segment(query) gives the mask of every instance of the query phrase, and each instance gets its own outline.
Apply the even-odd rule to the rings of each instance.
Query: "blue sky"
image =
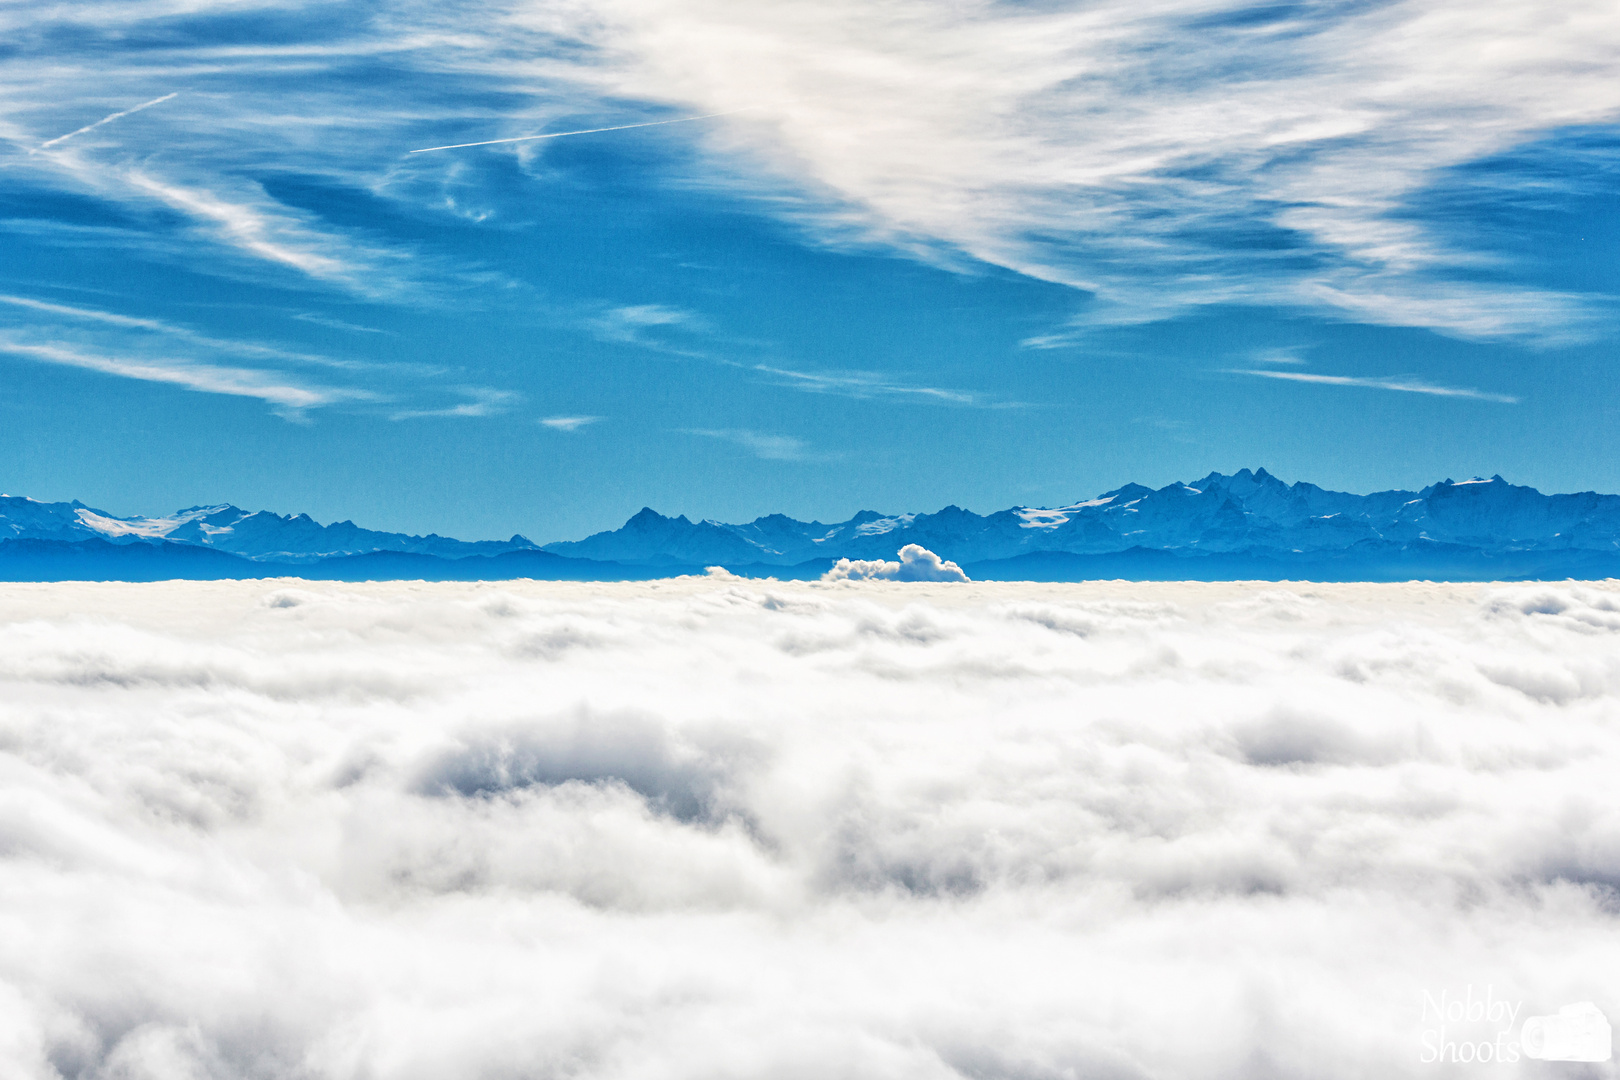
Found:
[[[1064,503],[1130,480],[1153,484],[1261,464],[1284,477],[1362,491],[1493,472],[1549,490],[1620,490],[1620,258],[1620,18],[1607,3],[1567,2],[1550,15],[1518,0],[1315,4],[798,2],[275,3],[140,2],[0,5],[0,488],[142,514],[218,500],[408,531],[557,540],[616,525],[642,506],[734,521],[776,511],[834,521],[855,512]],[[423,153],[425,147],[712,115],[696,121]]]

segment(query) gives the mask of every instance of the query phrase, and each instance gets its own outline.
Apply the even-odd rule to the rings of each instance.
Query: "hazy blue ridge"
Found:
[[[363,529],[348,520],[322,526],[305,514],[283,516],[267,511],[248,512],[227,504],[189,507],[165,518],[120,518],[77,502],[44,503],[16,496],[0,496],[0,539],[102,540],[117,544],[175,542],[191,544],[259,560],[295,562],[381,551],[396,551],[453,558],[535,548],[525,537],[515,535],[510,540],[469,542],[434,535],[420,536]]]
[[[524,537],[478,542],[373,531],[345,521],[323,526],[307,516],[244,511],[232,506],[192,507],[164,518],[117,518],[76,502],[46,503],[0,496],[0,580],[302,577],[329,580],[499,580],[503,579],[628,580],[696,573],[717,565],[745,577],[816,578],[840,559],[893,559],[902,546],[915,543],[963,566],[971,577],[990,580],[1283,580],[1494,580],[1620,577],[1620,494],[1547,494],[1494,477],[1363,495],[1330,491],[1303,482],[1287,485],[1264,471],[1245,470],[1155,489],[1132,484],[1057,508],[1013,507],[984,516],[952,505],[933,513],[887,514],[867,509],[840,523],[802,522],[777,513],[742,524],[668,517],[645,507],[618,529],[538,547]]]
[[[104,540],[21,539],[0,541],[0,582],[91,581],[230,580],[294,577],[310,580],[356,581],[385,580],[463,581],[528,579],[547,580],[643,580],[683,573],[702,573],[702,566],[659,569],[563,557],[531,549],[451,558],[407,552],[376,552],[295,562],[255,560],[201,546],[176,542],[114,544]]]
[[[622,527],[577,541],[546,544],[543,551],[631,563],[696,562],[728,565],[740,562],[789,567],[825,558],[891,559],[900,546],[914,542],[963,565],[1008,560],[1038,554],[1119,555],[1139,548],[1191,556],[1271,552],[1276,559],[1339,552],[1339,559],[1381,558],[1415,545],[1453,544],[1499,556],[1521,551],[1600,552],[1620,554],[1620,496],[1591,493],[1549,496],[1501,479],[1439,482],[1421,491],[1388,491],[1365,495],[1328,491],[1307,483],[1285,484],[1261,469],[1153,489],[1133,484],[1058,508],[1015,507],[983,516],[952,505],[932,514],[887,514],[865,510],[842,523],[797,522],[777,514],[742,525],[664,517],[645,508]]]
[[[265,577],[291,572],[288,565],[259,564],[229,553],[196,546],[170,542],[127,544],[115,544],[103,539],[74,540],[25,538],[0,541],[0,582],[91,580],[147,581],[180,579],[203,580],[226,580]]]

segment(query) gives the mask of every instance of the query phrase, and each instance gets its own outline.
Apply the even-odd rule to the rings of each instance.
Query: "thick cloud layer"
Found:
[[[1611,792],[1620,759],[1620,588],[1610,585],[1344,586],[763,583],[717,577],[646,584],[332,585],[280,582],[3,586],[0,606],[0,1075],[23,1077],[1150,1077],[1615,1075],[1611,1066],[1427,1065],[1435,1005],[1490,994],[1524,1018],[1584,1000],[1620,1018],[1620,809]],[[1472,1047],[1495,1039],[1501,1024],[1463,1017],[1443,1038]]]

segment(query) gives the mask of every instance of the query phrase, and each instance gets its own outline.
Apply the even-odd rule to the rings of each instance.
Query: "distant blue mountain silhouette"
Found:
[[[45,503],[0,496],[0,548],[0,580],[31,580],[100,577],[126,579],[296,576],[327,579],[636,579],[722,567],[746,576],[817,577],[838,559],[893,559],[899,548],[914,542],[962,565],[973,578],[1003,580],[1139,579],[1480,580],[1620,577],[1620,496],[1592,493],[1547,495],[1496,477],[1363,495],[1329,491],[1304,482],[1287,485],[1265,471],[1244,471],[1155,489],[1131,483],[1097,497],[1054,508],[1015,507],[983,516],[951,505],[933,514],[885,514],[866,510],[841,523],[801,522],[776,513],[742,525],[665,516],[646,507],[619,529],[538,548],[524,537],[472,543],[435,536],[409,536],[228,507],[194,507],[164,519],[116,518],[77,503]]]
[[[704,563],[785,566],[838,558],[891,558],[900,546],[913,542],[992,577],[1015,569],[1041,578],[1088,566],[1175,576],[1251,568],[1269,576],[1303,565],[1358,578],[1365,572],[1384,578],[1399,565],[1445,566],[1471,577],[1488,572],[1557,572],[1559,566],[1595,572],[1620,559],[1620,495],[1549,495],[1502,480],[1443,481],[1419,491],[1388,491],[1365,495],[1329,491],[1308,483],[1285,484],[1264,470],[1244,470],[1232,476],[1213,473],[1201,480],[1152,489],[1133,483],[1091,499],[1056,508],[1016,507],[982,516],[952,505],[934,514],[887,515],[867,510],[842,523],[800,522],[777,514],[740,525],[665,517],[645,508],[619,530],[543,547],[552,553],[639,565]]]

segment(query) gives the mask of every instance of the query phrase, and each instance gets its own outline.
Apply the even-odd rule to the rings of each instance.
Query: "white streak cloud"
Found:
[[[974,395],[967,392],[942,388],[910,385],[876,372],[809,372],[759,364],[753,370],[780,380],[787,386],[808,392],[832,394],[859,399],[883,398],[918,399],[956,405],[971,405],[984,404]]]
[[[759,432],[746,429],[684,429],[684,433],[707,438],[721,440],[743,447],[759,458],[767,460],[796,461],[807,460],[810,456],[809,446],[803,440],[792,436]]]
[[[508,411],[521,399],[521,395],[512,391],[481,387],[460,387],[456,391],[471,400],[448,406],[433,408],[398,410],[391,414],[389,418],[395,421],[426,418],[478,418],[499,415]]]
[[[158,319],[129,316],[97,309],[38,300],[33,298],[0,294],[0,304],[48,315],[158,334],[193,347],[248,357],[338,368],[362,367],[367,365],[305,352],[294,351],[257,342],[227,339],[200,334],[188,328]]]
[[[720,112],[663,120],[642,122],[564,132],[546,133],[432,147],[409,151],[411,154],[552,139],[572,136],[612,132],[682,123],[739,113],[747,109],[737,109]]]
[[[631,345],[673,355],[694,359],[710,359],[704,351],[671,340],[668,332],[701,333],[707,330],[706,322],[693,312],[660,304],[638,304],[613,307],[584,319],[584,326],[600,340],[620,344]]]
[[[1263,369],[1230,369],[1228,373],[1312,384],[1377,389],[1455,398],[1463,398],[1508,404],[1518,404],[1519,398],[1513,396],[1465,388],[1437,385],[1411,376],[1361,377],[1332,375],[1306,372]]]
[[[170,321],[23,296],[0,294],[0,349],[38,361],[95,369],[101,373],[183,386],[188,389],[262,398],[293,419],[302,418],[302,410],[342,403],[357,405],[391,400],[442,399],[446,391],[471,400],[449,405],[395,410],[414,415],[490,415],[508,407],[517,397],[510,392],[477,387],[430,388],[419,385],[422,379],[444,375],[441,369],[416,364],[327,356],[259,341],[212,336]],[[323,369],[321,381],[286,369]],[[221,358],[231,358],[236,363],[220,364]],[[349,385],[331,385],[340,378]]]
[[[550,123],[581,131],[662,125],[669,109],[715,117],[714,123],[680,124],[708,153],[676,182],[741,197],[828,243],[883,247],[958,267],[978,259],[1092,293],[1074,326],[1031,336],[1032,345],[1060,346],[1093,326],[1168,318],[1205,304],[1279,304],[1358,321],[1431,327],[1458,335],[1551,342],[1593,334],[1599,305],[1591,296],[1534,285],[1507,255],[1472,250],[1422,198],[1457,168],[1579,128],[1620,119],[1620,20],[1604,0],[1571,0],[1552,17],[1512,0],[1395,0],[1377,5],[1251,6],[1172,0],[1150,6],[1113,0],[1083,6],[794,0],[751,6],[716,0],[504,0],[456,10],[393,0],[363,23],[313,21],[287,41],[180,39],[162,49],[27,50],[0,70],[11,108],[0,134],[29,149],[85,116],[84,85],[134,101],[178,84],[189,88],[175,107],[146,111],[139,148],[73,139],[14,163],[28,178],[132,208],[152,198],[189,216],[195,236],[336,289],[422,298],[424,280],[471,282],[487,269],[430,264],[403,241],[374,240],[276,200],[248,179],[298,173],[422,211],[486,214],[457,153],[403,157],[407,149],[466,130],[468,143],[527,138]],[[17,8],[3,20],[9,41],[138,39],[166,19],[245,11],[280,15],[270,4],[94,4]],[[389,71],[374,83],[332,76],[364,64]]]
[[[569,432],[577,431],[592,424],[600,422],[603,418],[598,416],[582,415],[570,415],[568,416],[555,416],[542,418],[538,421],[541,425],[554,430]]]
[[[124,175],[130,186],[213,226],[213,233],[228,244],[256,257],[295,269],[314,278],[348,282],[356,277],[359,267],[343,258],[322,252],[326,244],[280,212],[269,212],[246,201],[233,201],[206,190],[192,189],[158,179],[138,171],[132,171]]]
[[[775,103],[706,136],[739,188],[779,194],[758,180],[760,169],[799,188],[799,217],[828,238],[893,244],[949,262],[953,251],[1096,294],[1080,325],[1160,319],[1208,303],[1286,304],[1366,321],[1427,326],[1467,336],[1557,339],[1579,331],[1586,299],[1504,281],[1465,280],[1483,262],[1413,210],[1413,201],[1446,171],[1576,125],[1612,123],[1620,113],[1620,20],[1603,0],[1580,0],[1549,18],[1512,0],[1402,0],[1384,4],[1254,8],[1180,0],[1150,6],[1113,0],[1076,9],[1046,5],[801,2],[740,6],[722,1],[608,0],[578,32],[601,48],[599,78],[617,92],[692,108],[754,94]],[[520,9],[526,27],[554,26],[567,7],[537,2]]]
[[[343,390],[297,383],[272,373],[210,364],[112,356],[47,344],[31,343],[0,337],[0,352],[40,362],[80,368],[125,378],[176,385],[195,391],[257,398],[271,404],[296,412],[346,399],[360,399],[366,396],[362,391]]]
[[[312,313],[295,313],[291,318],[328,328],[357,333],[395,335],[394,331],[361,325]]]
[[[113,113],[99,120],[78,129],[56,137],[41,144],[38,149],[42,150],[50,148],[78,135],[84,134],[109,123],[172,99],[178,96],[178,92],[173,92],[161,97],[137,105],[125,110]]]

